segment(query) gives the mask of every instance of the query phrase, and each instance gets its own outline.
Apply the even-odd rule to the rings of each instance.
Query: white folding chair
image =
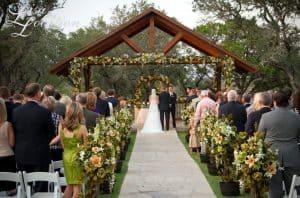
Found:
[[[55,170],[59,169],[59,171],[61,174],[65,174],[64,173],[63,167],[64,168],[63,164],[63,160],[55,161],[52,160],[51,162],[50,169],[52,169],[48,172],[55,172]]]
[[[17,191],[17,195],[14,197],[20,198],[25,196],[24,186],[22,177],[21,172],[16,173],[8,172],[0,172],[0,181],[7,181],[14,182],[16,183]],[[0,196],[2,197],[6,197],[6,196]],[[7,197],[11,197],[12,196],[8,196]]]
[[[26,192],[27,198],[33,198],[38,197],[36,198],[50,197],[57,198],[61,197],[61,190],[59,180],[59,176],[58,172],[53,173],[45,172],[39,172],[27,173],[23,172],[24,182],[25,182]],[[53,183],[54,185],[54,192],[38,192],[31,195],[31,186],[28,184],[32,182],[44,182]]]
[[[297,191],[295,187],[298,186],[300,186],[300,176],[294,175],[293,176],[293,177],[290,190],[289,195],[288,197],[291,198],[299,198],[300,196],[297,196]]]

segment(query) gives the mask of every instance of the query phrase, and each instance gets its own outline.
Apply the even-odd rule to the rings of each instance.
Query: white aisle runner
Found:
[[[215,197],[215,196],[205,177],[197,165],[189,155],[180,141],[175,131],[170,131],[163,134],[146,134],[138,133],[134,148],[131,157],[128,170],[121,190],[120,197],[132,197],[141,198],[145,197],[162,198],[176,197],[181,198],[185,197],[190,198],[195,197]]]

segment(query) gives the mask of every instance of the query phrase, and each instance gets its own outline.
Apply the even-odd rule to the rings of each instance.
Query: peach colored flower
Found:
[[[271,163],[273,164],[268,165],[267,170],[267,172],[272,173],[270,174],[275,175],[277,170],[276,169],[276,163]]]
[[[99,147],[92,147],[92,152],[96,154],[97,153],[100,151]]]
[[[102,163],[102,158],[100,156],[94,155],[90,157],[90,163],[96,167],[101,167]]]
[[[247,158],[246,162],[244,163],[246,164],[250,167],[248,168],[252,168],[253,167],[255,163],[255,159],[253,155],[252,153],[252,155],[248,155]]]

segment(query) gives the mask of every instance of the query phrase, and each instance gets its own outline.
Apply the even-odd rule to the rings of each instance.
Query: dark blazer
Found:
[[[56,102],[55,104],[54,111],[56,113],[62,117],[65,118],[66,109],[66,105],[60,102]]]
[[[99,114],[89,110],[85,108],[83,108],[83,112],[85,120],[85,122],[86,126],[89,131],[94,129],[96,125],[96,121],[99,116]],[[93,132],[92,130],[91,132]]]
[[[112,103],[112,104],[114,108],[117,106],[118,106],[119,102],[115,97],[108,97],[106,101]]]
[[[95,112],[100,114],[101,115],[106,117],[110,116],[110,114],[108,102],[100,98],[98,99],[97,100],[96,104],[96,108]]]
[[[13,113],[13,128],[14,128],[16,144],[15,145],[15,151],[16,163],[24,165],[34,165],[49,164],[50,160],[50,153],[49,144],[51,140],[55,135],[55,127],[53,123],[50,111],[33,101],[30,101],[25,104],[15,109]]]
[[[16,107],[13,102],[9,101],[5,101],[6,108],[7,112],[7,121],[11,123],[12,123],[13,119],[13,111]]]
[[[264,113],[270,112],[272,110],[268,107],[262,107],[264,108],[259,109],[261,110],[255,111],[249,114],[247,121],[245,125],[245,130],[249,135],[253,135],[254,132],[257,131],[257,127],[258,128],[261,117]]]
[[[238,132],[244,131],[245,127],[245,124],[247,120],[247,116],[246,111],[244,106],[236,102],[231,101],[221,106],[220,105],[219,116],[220,118],[221,116],[230,117],[232,120],[232,125],[236,127]]]
[[[176,108],[177,94],[173,92],[172,96],[170,93],[170,109],[173,110]]]
[[[168,111],[170,107],[170,94],[168,92],[164,91],[161,94],[160,92],[159,99],[159,109],[162,111]]]
[[[186,101],[186,103],[191,103],[193,99],[197,98],[199,96],[195,95],[190,95],[192,96],[187,96]]]
[[[297,143],[300,137],[300,116],[297,114],[291,111],[287,108],[275,108],[275,110],[262,115],[258,129],[258,131],[265,133],[265,142],[271,144],[271,148],[279,151],[279,160],[281,166],[294,168],[296,170],[300,170],[300,151],[298,147]]]

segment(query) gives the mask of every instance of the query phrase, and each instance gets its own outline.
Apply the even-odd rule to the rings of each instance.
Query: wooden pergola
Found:
[[[69,73],[70,63],[77,57],[81,57],[100,56],[122,43],[126,43],[131,49],[137,53],[146,53],[141,45],[140,47],[131,37],[139,33],[148,28],[148,43],[150,52],[161,52],[167,55],[170,50],[179,42],[181,41],[209,56],[220,58],[226,56],[233,59],[236,71],[241,72],[254,72],[257,70],[254,66],[230,52],[217,45],[208,39],[201,35],[192,31],[192,30],[173,19],[167,16],[161,12],[153,8],[149,8],[149,9],[117,28],[105,36],[98,39],[88,44],[84,47],[74,52],[54,65],[50,71],[51,74],[62,75],[67,76]],[[174,37],[165,44],[162,49],[155,49],[156,35],[156,27]],[[216,70],[217,89],[220,90],[221,86],[221,77],[222,67],[227,66],[225,65],[219,64]],[[84,77],[87,84],[91,76],[91,69],[89,66]],[[89,87],[86,83],[85,87]],[[184,63],[176,63],[179,64],[186,64]],[[93,66],[93,63],[89,64]],[[194,62],[193,64],[198,64]]]

